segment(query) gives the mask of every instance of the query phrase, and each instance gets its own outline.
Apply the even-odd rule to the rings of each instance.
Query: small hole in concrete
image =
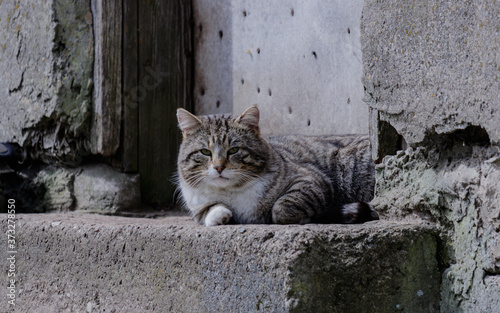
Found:
[[[256,48],[258,49],[256,50],[259,55],[260,53],[260,48]]]
[[[315,51],[312,51],[312,55],[313,55],[315,59],[317,59],[317,55]]]
[[[350,34],[350,28],[348,26],[347,31],[347,33]]]
[[[349,97],[347,100],[347,104],[350,104],[351,101]]]
[[[200,93],[203,97],[205,94],[205,89],[203,88],[200,89]]]
[[[219,108],[220,106],[220,101],[217,101],[216,103],[216,107]]]
[[[204,31],[203,30],[203,25],[200,23],[198,27],[200,32]]]
[[[290,15],[291,13],[291,16],[294,16],[294,10],[292,7],[291,11]]]
[[[243,16],[246,17],[247,16],[247,12],[244,10],[243,12]]]
[[[310,119],[307,119],[307,126],[310,126],[311,124],[311,123]]]
[[[272,90],[270,89],[268,89],[268,95],[271,96],[272,94]]]
[[[456,130],[450,134],[446,135],[440,135],[441,137],[445,137],[447,142],[457,142],[465,146],[465,145],[472,146],[476,145],[483,146],[489,146],[491,143],[489,136],[485,129],[480,126],[471,125],[464,128],[466,129]]]
[[[257,87],[257,92],[260,93],[260,89],[261,88]]]
[[[243,85],[245,81],[243,80],[245,79],[241,79],[241,84]]]
[[[219,32],[219,37],[222,38],[223,38],[223,32],[221,29]]]
[[[380,163],[384,156],[389,155],[396,155],[398,150],[404,150],[403,146],[405,142],[403,136],[399,135],[395,128],[389,123],[384,121],[378,121],[377,125],[378,133],[378,150],[379,158],[374,162]]]
[[[288,110],[289,114],[292,114],[292,107],[288,107]]]

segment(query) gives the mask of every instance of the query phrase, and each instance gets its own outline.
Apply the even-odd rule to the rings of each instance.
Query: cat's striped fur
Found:
[[[370,144],[367,136],[355,135],[310,137],[289,135],[265,138],[259,134],[259,109],[254,105],[239,116],[215,115],[197,117],[182,109],[178,110],[177,115],[183,138],[178,158],[178,170],[179,184],[185,203],[197,222],[207,225],[218,225],[231,222],[238,223],[358,223],[378,219],[378,215],[368,203],[374,196],[374,166],[370,153]]]

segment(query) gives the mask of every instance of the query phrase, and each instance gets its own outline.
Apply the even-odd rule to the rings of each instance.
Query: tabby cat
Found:
[[[178,179],[183,198],[192,215],[198,223],[210,226],[232,223],[276,223],[280,224],[303,223],[359,223],[378,219],[378,215],[367,202],[373,198],[374,188],[374,166],[370,153],[370,144],[367,136],[355,135],[311,137],[290,135],[265,138],[259,134],[259,109],[253,105],[239,116],[221,115],[196,116],[183,109],[178,109],[177,116],[183,139],[178,157]]]

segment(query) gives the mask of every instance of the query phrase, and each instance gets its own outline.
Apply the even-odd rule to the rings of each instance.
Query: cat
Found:
[[[192,216],[198,223],[210,226],[220,225],[229,223],[248,224],[358,223],[379,219],[378,214],[368,202],[372,200],[374,193],[374,164],[370,152],[370,143],[367,135],[313,136],[300,136],[292,135],[264,137],[260,135],[259,124],[260,113],[257,106],[252,106],[238,116],[223,115],[196,116],[183,109],[177,110],[178,125],[183,137],[178,156],[178,184],[184,201]]]

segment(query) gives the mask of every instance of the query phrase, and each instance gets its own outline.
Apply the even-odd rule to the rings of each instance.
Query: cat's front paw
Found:
[[[210,210],[205,219],[205,225],[208,226],[213,226],[226,224],[231,220],[232,214],[231,210],[222,205],[214,205]]]

